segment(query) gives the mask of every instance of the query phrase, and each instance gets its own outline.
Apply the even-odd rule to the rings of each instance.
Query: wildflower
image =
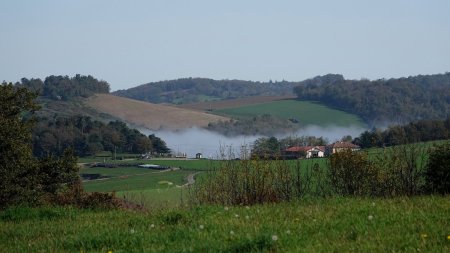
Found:
[[[108,253],[112,253],[112,250],[109,250]]]
[[[372,206],[374,207],[375,206],[375,202],[372,202]]]
[[[272,235],[272,239],[273,241],[277,241],[278,240],[278,236],[276,235]]]
[[[450,235],[449,236],[448,234],[447,239],[450,240]]]
[[[249,210],[251,208],[248,206],[246,206],[246,209]]]
[[[132,228],[130,231],[131,234],[134,234],[135,232],[134,228],[133,230]]]
[[[230,232],[230,235],[234,235],[234,231],[232,229]]]
[[[228,207],[224,207],[224,210],[227,211],[230,209]]]
[[[291,234],[291,231],[289,230],[286,231],[287,234]]]
[[[426,234],[421,234],[421,237],[424,239],[428,237],[428,235]]]
[[[251,218],[247,215],[244,217],[247,219]]]
[[[299,221],[300,219],[299,218],[295,218],[295,221]]]
[[[153,224],[151,224],[150,227],[153,228],[156,226]]]
[[[238,214],[234,214],[234,215],[237,219],[239,216]]]
[[[372,220],[373,218],[372,214],[371,216],[370,214],[368,217],[368,220]]]
[[[204,225],[200,225],[199,227],[202,231],[204,229]]]

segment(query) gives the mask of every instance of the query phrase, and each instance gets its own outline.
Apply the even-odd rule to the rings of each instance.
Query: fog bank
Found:
[[[186,153],[189,158],[195,157],[195,153],[202,153],[204,158],[209,158],[214,159],[219,157],[221,147],[222,148],[231,149],[235,154],[239,154],[242,146],[250,147],[255,140],[263,136],[256,135],[254,136],[239,136],[229,137],[200,128],[191,128],[179,131],[153,131],[146,129],[139,130],[144,134],[148,135],[153,133],[164,140],[173,153]],[[358,136],[367,129],[359,127],[343,127],[331,126],[327,127],[315,126],[308,126],[294,133],[274,136],[278,138],[282,138],[290,136],[294,137],[307,136],[325,137],[330,143],[339,140],[346,135],[351,135],[353,138]]]

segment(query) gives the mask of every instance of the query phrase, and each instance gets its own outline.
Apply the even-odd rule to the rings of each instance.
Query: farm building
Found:
[[[202,159],[203,157],[202,153],[197,153],[196,155],[196,159]]]
[[[339,152],[343,150],[351,149],[352,151],[356,151],[360,150],[360,147],[350,142],[347,142],[339,141],[327,146],[326,145],[326,150],[325,154],[328,155],[330,155]]]
[[[289,158],[294,159],[305,157],[305,158],[324,157],[325,153],[325,146],[292,146],[294,147],[287,148],[284,152],[284,156],[289,159]]]

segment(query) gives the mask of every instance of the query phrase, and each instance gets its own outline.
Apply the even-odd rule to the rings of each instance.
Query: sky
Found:
[[[23,77],[44,79],[48,75],[90,75],[108,82],[113,90],[125,89],[150,82],[188,77],[204,77],[216,79],[237,79],[259,81],[278,80],[299,81],[319,75],[330,73],[342,74],[348,79],[369,79],[392,78],[450,72],[450,0],[317,0],[313,1],[265,0],[163,0],[159,1],[147,0],[120,1],[116,0],[0,0],[0,81],[15,82]]]

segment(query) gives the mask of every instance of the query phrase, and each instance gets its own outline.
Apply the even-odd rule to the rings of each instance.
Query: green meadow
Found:
[[[280,100],[267,103],[230,108],[214,110],[212,113],[237,118],[242,118],[253,117],[258,115],[269,114],[276,117],[284,119],[289,119],[293,118],[298,120],[300,124],[305,125],[332,126],[340,126],[344,127],[353,126],[366,127],[366,124],[358,116],[344,112],[339,110],[333,109],[317,102],[310,101],[290,100]]]
[[[17,207],[0,211],[0,252],[245,252],[450,252],[450,200],[448,196],[428,196],[422,197],[383,199],[350,198],[308,199],[286,203],[228,207],[222,206],[200,206],[153,210],[149,212],[141,212],[122,210],[100,210],[78,209],[67,207],[47,207],[35,208]]]

